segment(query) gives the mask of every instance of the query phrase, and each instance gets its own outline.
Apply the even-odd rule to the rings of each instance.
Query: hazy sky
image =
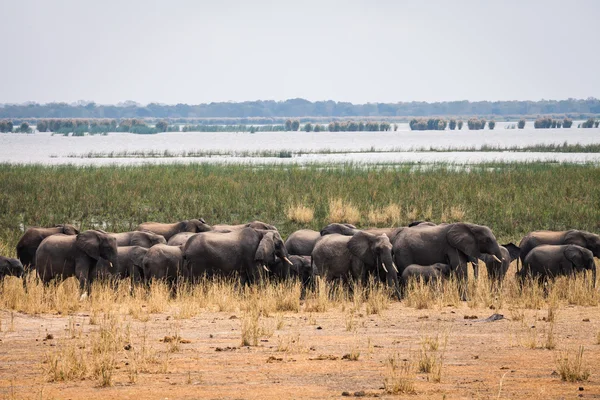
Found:
[[[0,0],[0,34],[4,56],[0,66],[0,102],[36,102],[92,100],[106,105],[124,101],[197,104],[216,101],[277,100],[300,97],[312,100],[350,101],[355,103],[410,101],[552,99],[600,97],[600,0],[530,0],[416,1],[370,0],[234,1],[64,0]]]

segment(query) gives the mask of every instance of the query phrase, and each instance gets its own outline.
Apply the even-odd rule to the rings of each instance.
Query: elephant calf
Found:
[[[292,264],[290,265],[284,260],[277,258],[276,262],[269,268],[275,277],[282,280],[299,279],[303,284],[307,284],[313,277],[313,267],[311,264],[311,256],[306,256],[290,255],[288,258]]]
[[[164,244],[159,244],[148,249],[142,260],[144,282],[147,284],[151,280],[164,280],[172,285],[176,283],[178,279],[184,277],[183,268],[183,255],[181,246],[171,246]]]
[[[502,282],[511,263],[515,260],[519,258],[520,248],[512,243],[501,245],[500,250],[503,257],[499,263],[492,255],[485,253],[482,254],[481,259],[485,264],[488,275],[488,279],[499,283]],[[478,267],[477,263],[474,263],[474,272],[475,278],[478,278]]]
[[[15,258],[9,258],[4,256],[0,256],[0,281],[6,276],[13,276],[20,277],[24,274],[24,269],[21,261]]]
[[[596,281],[596,268],[592,251],[577,245],[541,245],[532,249],[526,257],[525,256],[523,267],[517,274],[518,279],[522,282],[526,276],[530,276],[536,279],[544,279],[553,278],[559,276],[569,276],[582,271],[591,270],[593,278],[594,286]]]
[[[404,269],[401,276],[401,283],[403,288],[405,289],[410,279],[422,279],[424,283],[435,283],[442,279],[448,279],[452,270],[450,265],[442,263],[435,263],[435,264],[426,266],[415,264],[411,264]]]

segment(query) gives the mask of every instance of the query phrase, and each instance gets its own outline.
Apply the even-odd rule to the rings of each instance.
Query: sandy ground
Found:
[[[241,347],[241,314],[237,312],[206,313],[190,319],[177,320],[168,313],[151,315],[149,322],[140,322],[124,315],[123,327],[128,324],[132,333],[132,346],[139,346],[143,336],[156,355],[147,372],[138,373],[136,384],[129,383],[127,372],[132,350],[120,351],[112,387],[100,388],[94,379],[59,382],[48,382],[44,357],[69,341],[86,339],[99,326],[90,324],[90,314],[80,313],[73,316],[45,315],[35,316],[2,311],[0,339],[0,395],[4,398],[69,399],[112,398],[137,399],[186,399],[341,398],[343,393],[373,397],[396,397],[385,393],[383,383],[388,370],[386,360],[392,355],[417,362],[424,337],[438,335],[440,339],[439,358],[446,337],[441,383],[432,383],[430,374],[418,373],[412,377],[417,393],[400,397],[432,399],[459,398],[472,399],[505,398],[521,399],[600,398],[600,345],[596,344],[600,323],[600,308],[563,306],[559,311],[554,330],[557,350],[547,350],[543,348],[550,324],[542,319],[547,315],[547,310],[526,310],[523,321],[511,320],[511,311],[497,310],[509,319],[492,322],[476,322],[463,317],[475,315],[481,319],[492,315],[495,310],[460,308],[417,310],[394,303],[379,315],[358,314],[355,329],[346,330],[347,313],[339,307],[324,313],[284,313],[282,329],[276,329],[277,315],[261,318],[261,323],[274,329],[272,336],[263,336],[257,347]],[[580,345],[584,346],[584,362],[592,374],[587,382],[564,383],[557,374],[556,359],[562,350],[575,349]],[[189,343],[181,344],[179,352],[169,353],[162,339],[177,332]],[[358,361],[346,360],[343,356],[354,351],[361,352]],[[539,348],[528,348],[533,336]],[[69,338],[74,331],[83,338]]]

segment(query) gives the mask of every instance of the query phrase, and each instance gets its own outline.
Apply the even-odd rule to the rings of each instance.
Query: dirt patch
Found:
[[[167,319],[170,313],[152,314],[146,323],[121,314],[119,324],[131,337],[117,354],[112,386],[101,388],[95,379],[48,382],[48,355],[71,343],[88,343],[100,328],[90,324],[90,316],[83,313],[70,316],[48,315],[35,316],[5,311],[1,313],[0,352],[0,392],[6,398],[133,398],[137,400],[164,398],[335,398],[344,396],[385,397],[384,382],[389,375],[391,357],[410,366],[413,372],[408,377],[414,386],[415,398],[600,398],[600,347],[597,343],[600,329],[600,307],[562,307],[555,322],[545,322],[546,310],[524,310],[520,320],[511,320],[509,310],[472,309],[465,306],[418,310],[394,302],[378,315],[359,314],[350,329],[341,306],[322,313],[289,312],[279,316],[261,317],[261,323],[272,326],[272,330],[262,334],[257,346],[241,346],[241,320],[226,312],[205,312],[196,317],[183,320]],[[557,371],[557,356],[584,345],[584,363],[590,371],[589,381],[569,383],[562,381]],[[133,384],[130,378],[133,355],[143,344],[152,354],[146,367],[138,370]],[[466,320],[465,315],[484,318],[494,313],[504,314],[508,318],[490,322]],[[549,334],[553,336],[555,350],[545,349]]]

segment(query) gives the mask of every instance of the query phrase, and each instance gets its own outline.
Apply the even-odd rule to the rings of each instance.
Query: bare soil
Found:
[[[124,325],[129,324],[133,338],[131,346],[138,346],[143,334],[157,355],[148,372],[140,372],[135,383],[130,383],[126,371],[133,349],[120,351],[112,387],[101,388],[95,379],[55,382],[48,382],[46,355],[68,340],[69,325],[75,325],[84,338],[99,327],[90,323],[90,314],[80,313],[73,316],[47,315],[34,316],[1,310],[0,355],[0,393],[4,398],[69,399],[111,398],[136,399],[190,399],[341,398],[343,392],[353,397],[397,397],[384,392],[383,384],[387,371],[386,361],[393,354],[417,364],[425,336],[439,337],[438,356],[444,353],[441,383],[433,383],[431,374],[417,373],[413,376],[416,394],[398,396],[419,399],[482,398],[546,399],[553,398],[600,398],[600,347],[597,343],[597,335],[600,330],[600,307],[561,306],[554,327],[556,350],[543,349],[550,325],[545,319],[548,310],[525,310],[523,320],[509,310],[472,309],[467,307],[417,310],[393,303],[379,315],[357,314],[355,328],[347,331],[347,312],[340,307],[323,313],[284,313],[282,329],[276,329],[277,316],[261,317],[261,324],[271,328],[273,334],[263,336],[256,347],[241,346],[241,312],[207,312],[190,319],[176,320],[172,313],[152,314],[148,322],[137,321],[128,316],[122,316]],[[580,345],[584,346],[584,364],[592,372],[588,381],[572,383],[562,381],[557,373],[556,360],[565,349],[574,352]],[[164,338],[176,332],[184,341],[177,352],[169,353]],[[482,322],[464,318],[475,315],[480,320],[497,312],[507,318],[493,322]],[[360,352],[357,362],[345,359],[343,355]]]

